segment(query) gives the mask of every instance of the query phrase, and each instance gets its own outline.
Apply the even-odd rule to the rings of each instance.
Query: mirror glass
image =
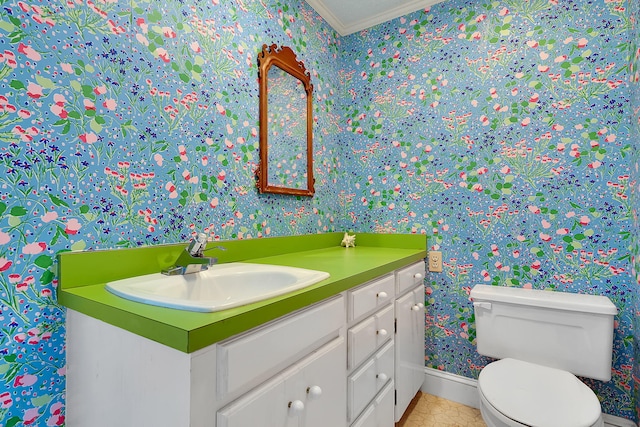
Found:
[[[257,171],[258,188],[261,193],[273,193],[314,196],[314,182],[312,168],[312,110],[311,102],[312,88],[309,75],[302,63],[297,60],[295,54],[289,47],[264,46],[258,60],[259,64],[260,92],[260,164]]]

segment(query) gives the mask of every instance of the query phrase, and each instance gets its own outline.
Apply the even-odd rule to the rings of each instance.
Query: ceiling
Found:
[[[376,25],[438,3],[444,0],[306,0],[315,10],[319,14],[341,35],[347,35]]]

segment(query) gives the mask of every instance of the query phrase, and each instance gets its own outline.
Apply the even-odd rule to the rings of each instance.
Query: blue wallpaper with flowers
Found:
[[[638,412],[640,341],[638,286],[640,242],[638,217],[640,166],[640,6],[632,0],[501,0],[483,3],[466,0],[451,0],[354,35],[340,38],[304,1],[279,0],[0,0],[0,248],[0,424],[8,427],[64,425],[65,386],[64,309],[55,302],[56,256],[59,251],[104,249],[184,241],[202,229],[213,239],[243,239],[350,229],[427,234],[432,248],[444,251],[445,273],[429,277],[426,365],[473,378],[487,361],[475,354],[473,319],[467,293],[476,282],[606,294],[622,309],[617,318],[613,380],[608,383],[591,382],[608,413],[634,419]],[[316,197],[306,198],[257,194],[253,173],[258,157],[258,112],[257,55],[263,43],[290,45],[310,71],[314,87],[314,148]]]
[[[197,231],[205,231],[213,239],[242,239],[333,231],[342,214],[337,198],[342,156],[339,147],[338,73],[339,39],[313,10],[295,2],[215,0],[199,1],[101,0],[0,1],[0,165],[0,423],[3,427],[64,425],[65,358],[64,309],[55,303],[55,254],[61,251],[104,249],[185,241]],[[258,158],[258,103],[257,56],[264,43],[292,46],[311,73],[314,84],[315,124],[316,198],[257,195],[254,173]]]
[[[468,293],[475,283],[604,294],[621,310],[616,319],[612,381],[608,382],[586,381],[596,390],[605,412],[631,419],[636,418],[638,378],[637,348],[638,282],[636,278],[638,246],[637,194],[631,197],[631,188],[638,186],[638,58],[637,1],[509,1],[485,2],[450,0],[351,36],[344,41],[342,77],[345,81],[344,139],[348,148],[348,213],[354,230],[427,233],[430,249],[443,251],[444,273],[431,275],[427,284],[427,327],[426,366],[474,378],[488,361],[476,353],[473,310]]]
[[[640,179],[640,2],[630,2],[629,8],[631,27],[631,44],[629,66],[629,79],[632,93],[631,126],[632,131],[633,155],[631,162],[631,175],[633,184],[629,190],[633,214],[633,240],[631,248],[632,278],[636,284],[635,297],[635,303],[631,308],[631,315],[634,320],[633,328],[634,340],[634,366],[632,374],[635,384],[634,398],[636,415],[636,422],[640,424],[640,288],[640,193],[638,183]]]

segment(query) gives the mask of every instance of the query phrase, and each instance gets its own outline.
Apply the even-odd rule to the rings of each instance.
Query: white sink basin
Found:
[[[321,281],[329,277],[329,273],[292,267],[262,264],[239,263],[211,265],[208,270],[193,274],[169,276],[157,273],[129,278],[107,283],[106,289],[117,295],[130,300],[160,306],[192,311],[212,312],[243,305],[277,296],[300,289]]]

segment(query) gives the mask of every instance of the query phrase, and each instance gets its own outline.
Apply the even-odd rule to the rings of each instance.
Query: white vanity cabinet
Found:
[[[339,337],[257,388],[251,391],[217,412],[217,427],[277,426],[286,427],[312,427],[345,426],[344,416],[346,405],[344,375],[344,371],[336,367],[344,366],[344,338]]]
[[[395,340],[395,372],[396,392],[395,421],[398,422],[406,410],[411,401],[423,384],[424,378],[424,361],[425,313],[424,309],[425,293],[423,283],[425,275],[425,263],[418,263],[396,272],[397,298],[395,302],[396,329]]]
[[[151,427],[246,427],[263,427],[284,426],[309,427],[325,426],[324,420],[331,420],[330,426],[346,427],[346,346],[344,334],[345,314],[344,294],[341,294],[195,352],[184,353],[71,310],[67,317],[67,427],[101,427],[124,426]]]
[[[348,309],[347,350],[348,354],[347,393],[348,421],[352,427],[390,427],[402,417],[408,405],[422,385],[424,378],[424,289],[425,263],[421,261],[351,290],[347,292]]]
[[[191,353],[182,352],[70,309],[67,313],[67,427],[109,427],[118,425],[146,427],[392,427],[422,384],[424,377],[424,262],[419,262],[247,331]]]

